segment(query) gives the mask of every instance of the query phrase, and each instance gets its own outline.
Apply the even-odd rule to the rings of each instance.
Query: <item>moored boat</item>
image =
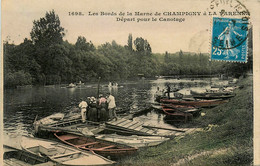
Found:
[[[57,142],[42,139],[30,137],[22,137],[21,143],[21,147],[26,151],[34,155],[42,156],[46,156],[52,161],[59,165],[70,166],[79,166],[100,165],[110,165],[116,162],[114,162],[101,156],[96,154],[89,151],[84,151],[84,152],[75,148],[70,147]]]
[[[193,95],[207,95],[218,96],[229,95],[233,94],[231,92],[221,91],[220,90],[216,91],[210,90],[206,90],[206,92],[198,92],[191,90],[190,89],[190,93]]]
[[[53,114],[48,116],[41,119],[37,120],[37,116],[33,124],[35,132],[38,133],[39,131],[39,127],[42,126],[52,125],[56,124],[60,122],[63,122],[71,120],[77,121],[78,119],[80,122],[81,115],[78,113],[67,113],[69,114],[61,113],[55,113]]]
[[[78,136],[73,134],[70,134],[59,132],[54,133],[54,134],[58,139],[67,144],[75,147],[81,149],[90,151],[89,150],[96,152],[94,153],[96,153],[105,157],[109,157],[114,159],[134,154],[137,150],[137,148],[117,143],[107,141],[91,137]]]
[[[173,108],[174,109],[178,109],[180,111],[187,111],[193,109],[197,109],[198,111],[198,108],[194,106],[190,105],[181,105],[169,103],[161,103],[160,105],[164,107]]]
[[[204,99],[208,100],[213,99],[223,99],[223,100],[231,98],[235,96],[236,95],[230,95],[232,94],[228,95],[223,95],[209,94],[203,94],[201,95],[193,95],[194,98],[199,99]]]
[[[162,103],[168,103],[182,105],[190,105],[198,107],[212,107],[216,106],[220,104],[226,103],[229,101],[227,100],[223,100],[219,99],[209,100],[191,99],[170,99],[164,98],[159,101]]]
[[[194,91],[191,90],[190,93],[192,94],[193,98],[200,99],[204,99],[208,100],[213,99],[228,99],[234,97],[235,95],[230,92],[218,91],[215,92],[209,91],[201,93]]]
[[[198,110],[196,109],[192,109],[191,108],[191,112],[187,112],[189,111],[188,110],[184,111],[181,111],[175,108],[171,108],[164,106],[162,106],[162,109],[165,114],[166,114],[166,118],[169,119],[173,118],[179,121],[184,121],[186,123],[189,119],[192,120],[193,118],[193,114],[191,113],[192,112],[194,111],[194,112]]]
[[[104,140],[117,143],[123,144],[138,148],[145,147],[149,147],[158,145],[164,142],[165,141],[169,140],[170,138],[163,137],[157,136],[138,136],[136,135],[126,136],[114,134],[105,134],[101,135],[98,135],[94,138],[97,138],[101,140]]]
[[[66,87],[69,88],[75,88],[77,86],[73,83],[71,83]]]
[[[42,156],[35,155],[17,148],[6,145],[3,145],[3,161],[4,165],[9,166],[17,166],[15,165],[22,166],[33,166],[31,165],[38,166],[53,166],[54,164],[53,162],[49,161],[48,160],[46,157]]]

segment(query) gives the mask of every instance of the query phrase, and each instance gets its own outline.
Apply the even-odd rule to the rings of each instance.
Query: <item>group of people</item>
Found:
[[[85,123],[86,121],[87,120],[97,122],[102,122],[114,119],[117,119],[116,110],[115,111],[116,106],[115,99],[109,92],[107,95],[108,96],[103,96],[101,93],[98,98],[92,97],[88,97],[86,101],[84,100],[81,101],[79,105],[79,107],[81,110],[82,122]]]
[[[109,82],[108,86],[110,87],[113,86],[117,86],[119,85],[115,82]]]
[[[170,95],[171,89],[169,85],[166,85],[166,90],[164,89],[160,90],[159,86],[158,88],[157,86],[157,91],[155,93],[155,98],[158,99],[156,98],[160,99],[161,97],[165,97],[167,95],[168,98],[170,98]]]
[[[160,101],[161,98],[166,98],[166,96],[169,100],[170,98],[170,93],[173,92],[175,98],[181,98],[184,96],[180,93],[177,92],[181,89],[179,88],[174,87],[173,89],[172,89],[169,84],[167,84],[165,89],[160,90],[159,86],[158,88],[157,86],[157,91],[155,93],[155,101]]]

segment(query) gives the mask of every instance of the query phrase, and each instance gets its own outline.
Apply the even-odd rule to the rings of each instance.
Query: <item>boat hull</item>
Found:
[[[226,103],[229,101],[225,100],[190,100],[192,101],[187,100],[169,99],[161,99],[160,102],[165,103],[177,104],[182,105],[190,105],[198,107],[212,107],[216,106],[220,104]]]
[[[171,119],[177,121],[182,121],[186,123],[188,120],[192,120],[193,118],[193,114],[189,113],[190,112],[180,111],[179,110],[172,108],[170,108],[163,106],[162,107],[163,112],[167,115],[166,116],[165,118],[167,119]]]
[[[53,134],[61,141],[67,144],[80,149],[93,151],[94,152],[105,157],[109,157],[113,159],[115,159],[134,154],[137,150],[136,148],[120,144],[112,142],[102,140],[96,139],[98,138],[90,137],[78,136],[73,134],[69,134],[60,132],[57,132]]]
[[[228,99],[234,97],[234,95],[211,95],[205,94],[207,95],[194,95],[193,97],[197,99],[204,99],[208,100],[215,99],[224,99],[222,100]]]
[[[123,144],[138,148],[147,147],[155,146],[160,144],[164,142],[165,141],[169,140],[169,138],[162,137],[156,136],[139,136],[135,135],[129,136],[123,136],[115,134],[109,134],[105,135],[100,135],[96,136],[96,138],[112,142],[120,143]]]
[[[23,150],[8,146],[9,145],[4,145],[3,147],[4,151],[3,156],[4,161],[4,165],[31,165],[38,166],[42,165],[49,166],[53,166],[54,164],[53,162],[49,161],[48,162],[48,158],[39,156],[38,155],[34,155],[28,152],[24,151]]]
[[[70,147],[54,141],[45,140],[37,138],[29,137],[22,137],[21,146],[24,150],[34,155],[38,155],[47,156],[50,160],[54,162],[58,165],[75,166],[82,166],[97,165],[95,166],[102,165],[110,165],[116,163],[96,154],[91,152],[84,152],[75,148]]]

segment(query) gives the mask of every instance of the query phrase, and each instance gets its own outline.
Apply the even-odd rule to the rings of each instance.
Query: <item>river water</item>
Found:
[[[6,89],[4,93],[4,132],[9,133],[15,133],[23,135],[32,135],[33,131],[33,127],[32,125],[36,116],[39,119],[58,112],[66,112],[73,108],[77,107],[81,98],[84,98],[97,95],[97,84],[87,84],[79,88],[68,88],[60,86],[33,87],[14,89]],[[106,94],[107,92],[111,92],[115,97],[116,101],[116,105],[127,113],[136,112],[145,109],[147,109],[154,100],[154,95],[158,86],[161,89],[165,88],[166,84],[169,84],[171,88],[178,87],[184,88],[178,91],[189,96],[191,90],[202,91],[209,87],[210,79],[197,79],[193,80],[189,79],[168,79],[146,80],[130,81],[122,83],[121,82],[117,88],[108,88],[106,83],[101,84],[100,93]],[[146,123],[152,123],[164,127],[169,125],[163,119],[164,115],[158,113],[154,111],[152,111],[147,114],[135,118],[135,120],[139,120]],[[227,84],[225,82],[215,79],[214,82],[220,84]]]

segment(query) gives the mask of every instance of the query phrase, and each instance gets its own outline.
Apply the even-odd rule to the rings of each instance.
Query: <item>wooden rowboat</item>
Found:
[[[197,107],[190,105],[182,105],[167,103],[169,104],[163,103],[159,104],[164,107],[166,107],[179,110],[182,111],[187,111],[193,109],[197,109]]]
[[[6,145],[3,145],[3,157],[4,161],[3,162],[5,166],[33,166],[31,165],[38,166],[51,166],[55,165],[53,162],[49,161],[48,160],[46,157],[35,155],[17,148]]]
[[[214,99],[228,99],[233,97],[236,95],[234,95],[230,92],[219,91],[215,92],[205,92],[201,93],[197,92],[190,90],[192,91],[190,91],[193,97],[193,98],[200,99],[208,99],[206,100]]]
[[[117,143],[123,144],[134,147],[138,148],[143,147],[149,147],[158,145],[165,141],[169,140],[171,138],[167,138],[158,136],[138,136],[136,135],[126,136],[114,134],[105,134],[101,135],[98,135],[94,138],[98,138],[98,139],[112,142]]]
[[[218,96],[226,95],[230,95],[233,93],[229,92],[219,91],[220,90],[216,91],[211,91],[209,90],[205,92],[198,92],[191,90],[190,89],[190,93],[193,95],[208,95],[206,94]]]
[[[215,99],[228,99],[233,97],[236,95],[218,95],[210,94],[207,94],[203,95],[194,95],[192,96],[196,99],[204,99],[208,100]]]
[[[165,114],[166,114],[166,118],[169,119],[174,119],[180,121],[184,121],[185,123],[189,120],[187,119],[191,119],[192,121],[193,115],[194,114],[190,113],[194,110],[195,111],[197,111],[197,109],[192,109],[191,108],[191,112],[190,112],[186,112],[189,110],[183,111],[181,111],[175,108],[171,108],[163,106],[162,105],[162,109]]]
[[[182,105],[190,105],[198,107],[212,107],[216,106],[220,104],[226,103],[229,101],[227,100],[222,100],[218,99],[212,100],[198,100],[190,99],[192,100],[182,99],[168,99],[164,98],[166,99],[161,99],[160,102],[163,103],[168,103]]]
[[[95,152],[96,153],[105,157],[109,157],[115,159],[125,156],[131,155],[135,153],[137,150],[137,148],[125,145],[112,142],[106,141],[91,137],[78,136],[78,135],[64,133],[60,132],[56,132],[54,135],[60,140],[65,143],[80,149],[86,150],[90,150]]]
[[[167,115],[167,111],[165,110],[169,110],[174,112],[178,111],[186,113],[192,113],[190,114],[194,115],[200,112],[201,110],[200,108],[190,105],[182,105],[167,103],[160,103],[159,105],[155,105],[158,107],[152,107],[157,109],[160,110],[164,111]]]
[[[79,150],[75,148],[70,147],[57,142],[42,139],[30,137],[22,137],[21,143],[21,147],[26,151],[34,155],[42,156],[46,156],[47,157],[58,165],[71,166],[79,166],[100,165],[110,165],[114,163],[114,162],[110,160],[96,154],[88,151],[84,152]]]
[[[79,123],[81,123],[81,115],[78,113],[74,113],[75,111],[74,112],[66,113],[55,113],[53,114],[38,120],[37,119],[37,115],[33,124],[36,135],[39,132],[41,127],[44,126],[56,126],[56,124],[68,122]]]

